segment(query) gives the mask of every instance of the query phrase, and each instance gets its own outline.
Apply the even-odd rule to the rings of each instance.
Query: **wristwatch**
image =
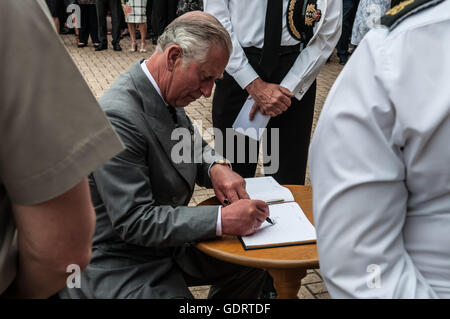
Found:
[[[213,165],[216,164],[224,165],[228,165],[231,169],[231,162],[226,159],[220,159],[215,161],[214,161]]]

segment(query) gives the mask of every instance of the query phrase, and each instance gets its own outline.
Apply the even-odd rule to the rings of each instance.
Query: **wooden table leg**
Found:
[[[306,269],[267,269],[273,278],[274,282],[274,286],[276,290],[279,299],[297,299],[297,295],[299,290],[301,286],[301,281],[306,275]]]

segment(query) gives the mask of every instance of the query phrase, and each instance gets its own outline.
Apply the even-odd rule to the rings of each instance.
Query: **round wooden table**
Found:
[[[251,250],[245,250],[239,240],[236,236],[224,236],[217,239],[202,241],[196,244],[196,247],[203,252],[218,259],[237,264],[266,269],[272,276],[274,280],[274,285],[279,298],[283,298],[296,299],[301,285],[301,279],[306,276],[306,270],[319,267],[317,248],[316,244],[311,244]],[[288,185],[283,185],[291,190],[297,203],[298,203],[311,223],[313,223],[312,204],[312,189],[310,186]],[[218,201],[215,196],[198,204],[201,205],[217,205]]]

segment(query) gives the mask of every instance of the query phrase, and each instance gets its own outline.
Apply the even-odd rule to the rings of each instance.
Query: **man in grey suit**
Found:
[[[90,177],[91,194],[97,217],[91,263],[82,274],[80,288],[67,288],[60,293],[60,297],[81,298],[194,298],[187,287],[191,285],[211,284],[210,297],[221,298],[257,298],[266,274],[261,270],[235,265],[214,259],[195,249],[190,243],[224,234],[237,235],[251,234],[269,215],[267,203],[248,199],[243,178],[231,170],[198,135],[182,108],[203,95],[209,98],[216,79],[222,75],[232,49],[231,41],[227,32],[215,18],[203,12],[191,12],[173,21],[159,39],[156,51],[147,61],[142,60],[121,76],[100,99],[100,104],[126,146],[126,150],[95,171]],[[224,206],[187,207],[194,190],[195,183],[214,188],[217,196]],[[202,160],[178,161],[174,147],[181,144],[191,150],[196,143],[201,145],[182,157],[200,151]],[[176,131],[189,133],[181,140],[173,140]]]

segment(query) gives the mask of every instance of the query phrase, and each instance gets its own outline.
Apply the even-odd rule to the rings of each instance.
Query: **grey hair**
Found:
[[[216,45],[221,46],[230,56],[232,51],[232,42],[229,34],[217,19],[210,15],[202,12],[191,12],[176,19],[169,24],[159,38],[156,50],[162,52],[171,45],[177,45],[182,48],[183,66],[185,66],[192,61],[196,61],[201,63],[205,62],[210,48]]]

